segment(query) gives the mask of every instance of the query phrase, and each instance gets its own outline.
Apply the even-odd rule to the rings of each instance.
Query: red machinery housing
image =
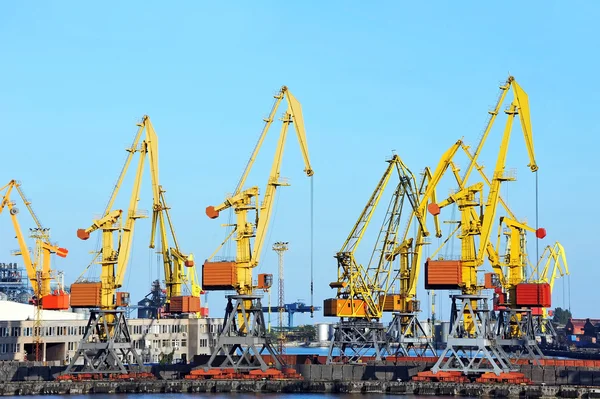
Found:
[[[522,283],[516,285],[516,302],[517,306],[547,308],[551,306],[551,291],[549,283]]]

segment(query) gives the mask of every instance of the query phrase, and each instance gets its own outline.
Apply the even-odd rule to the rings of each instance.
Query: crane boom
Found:
[[[4,195],[0,204],[0,215],[4,208],[8,208],[9,212],[19,247],[15,255],[22,255],[26,271],[34,292],[36,296],[41,296],[37,299],[41,301],[43,297],[51,294],[51,289],[52,271],[50,265],[50,255],[54,253],[63,258],[67,256],[68,250],[49,243],[49,229],[43,227],[33,209],[30,202],[23,193],[20,183],[15,180],[11,180],[8,184],[1,188],[0,191],[5,191]],[[32,259],[32,254],[26,243],[20,224],[17,217],[18,211],[10,197],[13,189],[18,193],[29,212],[36,226],[37,227],[31,229],[31,238],[35,238],[36,243],[34,255]]]
[[[219,205],[206,207],[207,216],[213,219],[218,217],[220,212],[229,208],[233,208],[236,215],[236,258],[234,263],[229,262],[226,267],[232,267],[236,269],[236,281],[224,285],[220,284],[212,287],[203,282],[204,287],[209,290],[230,289],[234,289],[241,294],[250,294],[253,289],[251,270],[259,264],[272,214],[277,187],[290,185],[286,181],[280,178],[280,172],[289,125],[294,125],[304,162],[306,175],[310,177],[314,174],[309,158],[302,112],[300,104],[285,85],[275,97],[275,103],[272,108],[256,145],[234,193]],[[264,141],[279,106],[284,98],[287,98],[288,107],[282,118],[282,125],[276,148],[272,165],[262,203],[258,204],[259,189],[255,186],[244,189],[244,185]],[[252,210],[256,212],[256,217],[254,223],[249,221],[247,213]],[[208,270],[214,262],[205,261],[204,270]],[[254,237],[254,245],[249,241]],[[223,242],[219,248],[226,242],[229,238]],[[214,267],[222,267],[221,264]]]

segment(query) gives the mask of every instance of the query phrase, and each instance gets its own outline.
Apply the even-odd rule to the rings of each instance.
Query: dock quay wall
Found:
[[[322,381],[326,382],[347,381],[371,381],[404,382],[408,381],[420,371],[428,370],[434,364],[414,362],[413,364],[363,365],[334,365],[312,364],[299,364],[292,366],[308,381]],[[521,365],[521,372],[536,384],[543,384],[547,386],[560,385],[583,386],[593,386],[600,387],[600,369],[593,369],[586,367],[579,367],[571,368],[556,366],[546,366],[542,367],[529,365]],[[56,366],[26,365],[16,362],[0,362],[0,382],[13,382],[52,381],[65,370],[67,366]],[[146,371],[152,372],[159,380],[181,380],[193,369],[194,365],[182,365],[146,366]]]
[[[56,395],[162,393],[271,393],[347,393],[415,395],[488,397],[503,398],[585,398],[600,397],[599,390],[590,387],[564,386],[516,385],[439,383],[423,382],[373,381],[262,381],[236,380],[230,381],[220,380],[186,380],[166,381],[162,380],[146,381],[124,381],[106,382],[100,381],[78,382],[57,382],[51,381],[29,382],[11,382],[0,385],[0,395]]]

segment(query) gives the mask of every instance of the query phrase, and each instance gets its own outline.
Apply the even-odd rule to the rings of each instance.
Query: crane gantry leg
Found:
[[[223,329],[219,334],[217,343],[209,360],[202,370],[193,370],[191,375],[201,375],[202,371],[207,372],[212,368],[232,368],[236,370],[254,370],[260,368],[263,372],[272,367],[281,370],[284,363],[274,348],[268,336],[261,302],[261,295],[229,295]],[[263,355],[270,355],[274,364],[270,366]],[[218,365],[217,356],[224,356],[223,360]],[[242,324],[237,326],[239,320]]]
[[[518,371],[518,367],[512,364],[510,359],[496,339],[497,336],[490,319],[492,310],[488,306],[488,297],[479,295],[452,295],[451,325],[446,347],[431,370],[434,374],[440,371],[458,371],[464,374],[476,374],[484,372],[492,372],[498,375],[504,372]],[[472,321],[472,328],[465,328],[463,321],[467,318]]]
[[[390,355],[395,357],[402,356],[410,356],[415,355],[420,357],[428,354],[432,356],[437,355],[432,344],[432,338],[426,332],[418,318],[418,312],[405,313],[395,312],[393,319],[388,327],[387,334],[389,345]]]
[[[82,339],[73,358],[64,373],[65,376],[84,373],[88,374],[111,374],[118,373],[123,374],[140,372],[143,365],[142,360],[134,347],[123,310],[92,310]],[[79,361],[83,357],[83,364]]]
[[[331,339],[326,364],[345,363],[343,364],[359,362],[363,356],[374,356],[376,361],[381,361],[383,356],[389,352],[385,328],[383,324],[378,322],[361,319],[350,318],[347,320],[340,320],[334,327],[334,332]]]
[[[507,308],[498,311],[498,317],[496,321],[496,327],[497,341],[510,356],[520,359],[527,358],[532,361],[533,364],[540,365],[539,359],[544,357],[537,343],[531,309],[521,309]]]
[[[557,345],[558,341],[558,335],[550,319],[546,318],[540,315],[536,315],[531,317],[533,317],[533,328],[535,336],[539,338],[541,342],[541,347],[553,346]]]

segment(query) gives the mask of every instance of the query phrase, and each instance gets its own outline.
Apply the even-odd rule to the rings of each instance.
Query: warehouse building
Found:
[[[197,354],[210,354],[223,324],[223,318],[193,318],[165,319],[129,319],[128,324],[135,347],[145,363],[159,363],[164,356],[172,356],[173,362],[187,362]],[[65,364],[71,360],[84,334],[88,319],[85,314],[70,312],[41,310],[41,345],[40,349],[43,354],[43,361]],[[35,350],[33,332],[35,320],[35,306],[9,301],[0,301],[0,360],[34,360]]]

